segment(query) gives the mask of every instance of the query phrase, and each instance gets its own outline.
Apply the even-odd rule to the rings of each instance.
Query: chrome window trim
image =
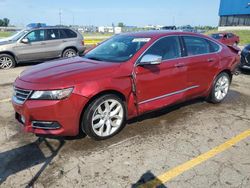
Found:
[[[20,105],[24,104],[29,98],[33,92],[33,90],[28,90],[20,88],[14,86],[13,88],[14,92],[17,92],[14,90],[22,90],[30,93],[28,94],[26,99],[24,101],[18,100],[18,99],[15,94],[16,93],[14,93],[12,97],[12,101],[17,104]]]
[[[216,41],[211,40],[211,39],[200,36],[191,35],[185,34],[181,34],[179,35],[174,35],[164,36],[156,40],[143,52],[135,62],[134,66],[138,66],[139,64],[139,60],[148,50],[150,48],[157,42],[162,39],[167,38],[165,37],[170,37],[174,36],[181,37],[187,36],[199,38],[207,40],[216,44],[220,47],[218,51],[209,53],[195,55],[189,56],[185,56],[177,58],[163,60],[163,62],[167,62],[167,61],[183,59],[192,57],[205,56],[203,55],[217,54],[221,52],[223,48],[221,44],[220,44]]]
[[[139,105],[153,101],[157,100],[171,96],[182,93],[188,91],[192,89],[198,88],[199,86],[200,85],[195,85],[190,87],[189,87],[181,90],[166,94],[156,97],[142,101],[138,103]]]

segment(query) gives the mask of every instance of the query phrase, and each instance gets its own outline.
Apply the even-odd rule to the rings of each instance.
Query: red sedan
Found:
[[[215,33],[211,35],[210,36],[215,39],[226,45],[233,46],[237,46],[239,44],[240,40],[239,36],[236,35],[232,33],[223,32],[225,33]]]
[[[21,124],[25,131],[37,134],[68,136],[73,136],[82,131],[92,138],[99,140],[108,138],[118,133],[125,125],[127,120],[147,112],[173,104],[178,103],[198,97],[203,97],[214,103],[218,103],[224,100],[228,93],[234,70],[239,61],[238,53],[213,39],[199,34],[180,32],[155,31],[151,32],[141,32],[117,35],[99,45],[90,51],[83,57],[69,58],[46,63],[35,66],[23,72],[16,80],[14,84],[13,105],[16,112],[16,118]]]

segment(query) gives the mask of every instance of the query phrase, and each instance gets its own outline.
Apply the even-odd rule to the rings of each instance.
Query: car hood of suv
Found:
[[[14,41],[7,39],[0,39],[0,45],[2,45],[11,44],[15,42],[16,41]]]
[[[59,84],[57,85],[66,84],[74,84],[85,81],[97,79],[101,79],[102,77],[106,77],[107,75],[111,75],[116,70],[115,68],[121,64],[117,63],[114,63],[95,61],[80,57],[73,57],[75,58],[70,58],[52,61],[47,62],[39,65],[34,66],[28,69],[20,74],[19,79],[23,81],[32,83],[51,84]]]

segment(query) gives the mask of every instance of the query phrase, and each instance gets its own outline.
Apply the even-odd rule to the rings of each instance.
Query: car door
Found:
[[[141,66],[139,62],[135,68],[136,80],[136,84],[137,100],[139,108],[139,113],[141,113],[159,108],[176,102],[182,99],[184,95],[186,89],[186,67],[179,58],[182,56],[181,49],[180,41],[178,36],[169,36],[161,39],[156,42],[142,55],[141,60],[146,54],[162,56],[162,60],[161,64],[155,65],[142,65]]]
[[[200,96],[207,91],[211,84],[211,82],[214,76],[214,72],[216,72],[216,69],[219,65],[219,57],[217,53],[220,49],[219,45],[207,39],[195,36],[182,36],[183,41],[185,48],[185,52],[186,56],[183,60],[187,68],[187,87],[190,88],[192,87],[193,89],[186,92],[186,97],[188,98],[198,96]]]
[[[63,49],[62,46],[63,40],[60,36],[59,29],[46,29],[45,36],[44,47],[46,47],[47,53],[46,51],[45,57],[48,59],[59,57],[60,57]]]
[[[15,48],[16,54],[18,58],[19,61],[32,61],[39,60],[43,59],[46,52],[46,48],[44,46],[45,35],[45,31],[42,29],[37,29],[39,30],[34,30],[28,33],[23,39],[28,39],[28,42],[26,43],[22,42],[23,40],[21,39],[17,44]]]

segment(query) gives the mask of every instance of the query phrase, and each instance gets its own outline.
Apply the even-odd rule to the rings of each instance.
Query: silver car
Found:
[[[70,57],[82,54],[85,49],[82,35],[76,31],[70,28],[64,27],[45,27],[41,28],[38,28],[23,30],[19,32],[8,38],[2,39],[0,41],[0,68],[4,69],[8,69],[15,66],[21,62],[35,62],[40,61],[62,57]]]

